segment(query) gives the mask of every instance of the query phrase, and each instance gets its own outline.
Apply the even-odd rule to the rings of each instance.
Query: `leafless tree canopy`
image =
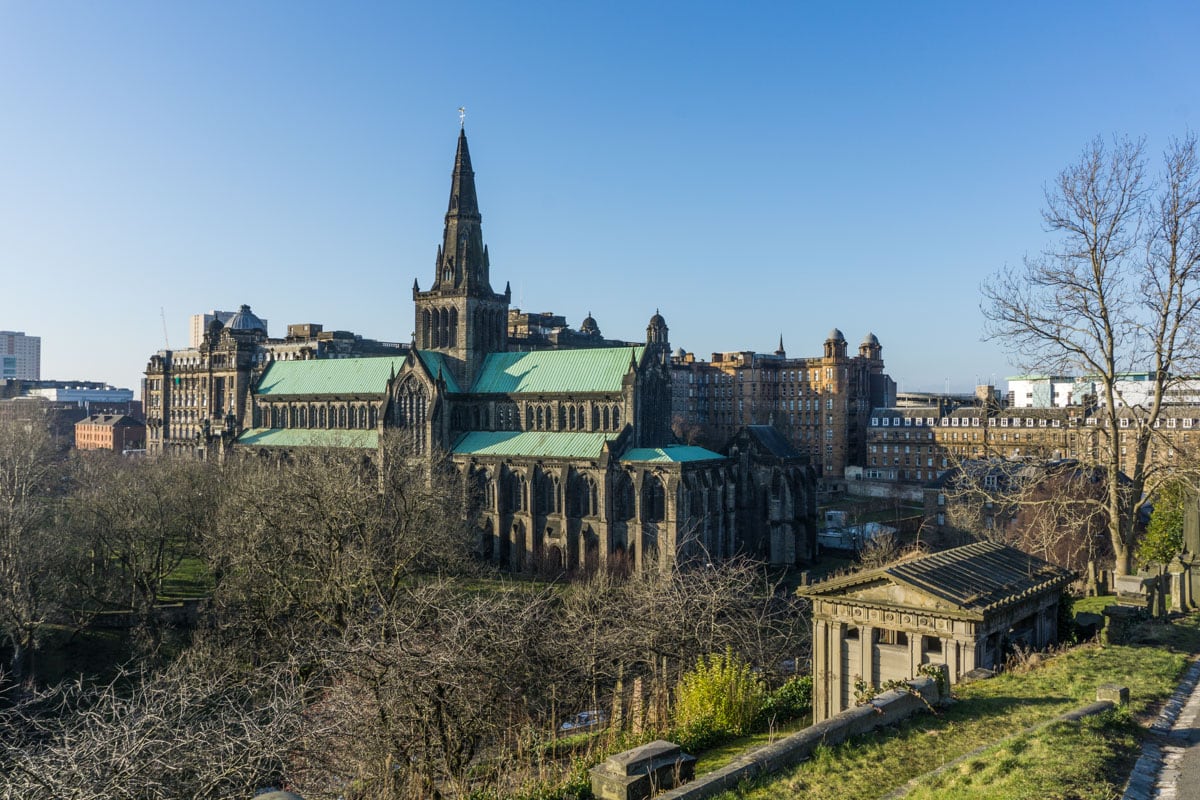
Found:
[[[1005,343],[1025,370],[1046,374],[1079,374],[1097,382],[1100,407],[1095,413],[1102,433],[1095,460],[1107,477],[1107,490],[1102,500],[1118,572],[1130,571],[1136,536],[1134,521],[1146,491],[1160,480],[1147,456],[1169,388],[1179,378],[1195,374],[1197,363],[1197,306],[1200,302],[1200,180],[1194,136],[1172,143],[1164,155],[1161,175],[1151,177],[1141,142],[1093,140],[1077,163],[1065,169],[1047,189],[1043,219],[1053,242],[1044,254],[998,274],[983,287],[983,311],[988,321],[987,335]],[[1151,401],[1136,408],[1135,426],[1121,440],[1119,379],[1128,372],[1150,373]]]
[[[46,427],[17,421],[0,421],[0,631],[12,652],[10,670],[17,681],[25,678],[37,643],[47,626],[68,622],[79,604],[73,602],[73,577],[86,570],[86,551],[57,527],[70,476],[64,456]]]
[[[268,459],[251,458],[221,465],[165,460],[129,461],[100,457],[67,459],[34,429],[0,431],[0,626],[11,647],[33,648],[42,627],[86,624],[80,610],[122,609],[150,629],[162,624],[152,613],[166,577],[184,561],[207,568],[213,589],[189,641],[130,651],[134,660],[112,680],[82,679],[57,686],[0,676],[0,798],[245,798],[264,786],[288,786],[310,799],[461,798],[477,790],[511,794],[536,777],[535,763],[557,775],[565,766],[553,749],[558,723],[581,710],[612,707],[619,685],[669,686],[701,654],[732,648],[763,667],[807,656],[807,630],[792,598],[779,595],[755,564],[739,563],[681,571],[598,572],[578,582],[540,583],[498,574],[472,558],[467,512],[473,497],[455,472],[431,472],[386,449],[381,459],[314,450]]]
[[[312,727],[304,713],[303,688],[287,665],[261,665],[250,679],[244,674],[198,670],[187,662],[147,675],[126,674],[114,683],[97,686],[74,682],[36,693],[0,709],[0,797],[27,800],[109,800],[113,798],[212,798],[247,797],[255,788],[281,777],[301,732]]]

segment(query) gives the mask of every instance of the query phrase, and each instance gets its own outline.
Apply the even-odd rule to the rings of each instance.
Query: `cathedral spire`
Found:
[[[472,215],[479,218],[479,211],[472,166],[464,127],[458,138],[452,181],[450,204],[448,211],[448,216],[457,213],[460,217]]]
[[[485,293],[491,295],[488,256],[482,238],[481,221],[473,171],[465,131],[462,127],[458,139],[442,244],[438,250],[434,289],[449,290],[465,290],[468,294]]]
[[[460,386],[469,386],[487,354],[507,350],[507,321],[510,293],[496,294],[490,285],[490,255],[484,243],[473,169],[464,127],[460,127],[451,179],[450,195],[446,212],[442,242],[437,248],[434,281],[427,291],[421,291],[414,282],[415,327],[414,349],[436,351],[444,357],[441,367],[447,380],[452,376]]]

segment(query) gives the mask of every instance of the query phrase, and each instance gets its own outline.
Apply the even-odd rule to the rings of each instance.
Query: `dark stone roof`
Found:
[[[776,428],[768,425],[749,425],[744,428],[760,445],[774,456],[781,458],[795,458],[801,455]]]
[[[905,585],[955,606],[958,611],[980,617],[985,613],[1045,591],[1057,591],[1073,580],[1073,573],[1015,548],[993,542],[979,542],[817,584],[801,592],[808,597],[848,596],[855,587],[884,580]]]

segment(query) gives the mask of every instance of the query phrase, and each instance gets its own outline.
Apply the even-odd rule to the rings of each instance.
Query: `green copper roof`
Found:
[[[346,429],[257,428],[247,430],[240,435],[237,441],[238,445],[273,447],[316,447],[341,448],[378,449],[378,430]]]
[[[470,390],[475,393],[551,394],[574,393],[610,393],[619,391],[632,359],[639,362],[645,347],[618,347],[517,353],[493,353],[488,355]]]
[[[403,357],[386,356],[339,359],[323,359],[296,361],[275,361],[268,368],[259,383],[256,392],[258,396],[304,395],[382,395],[386,390],[386,384],[391,375],[400,370],[405,361]]]
[[[466,433],[452,450],[457,455],[515,456],[557,458],[594,459],[599,458],[606,440],[615,438],[617,434],[577,432],[497,432],[484,431]]]
[[[436,379],[440,371],[447,385],[447,390],[452,393],[457,393],[461,391],[450,369],[446,362],[443,354],[437,352],[425,350],[417,350],[416,352],[432,376]]]
[[[724,460],[725,456],[701,447],[681,445],[673,445],[662,448],[636,448],[629,451],[620,458],[621,462],[653,462],[657,463],[674,462],[691,462],[713,460]]]

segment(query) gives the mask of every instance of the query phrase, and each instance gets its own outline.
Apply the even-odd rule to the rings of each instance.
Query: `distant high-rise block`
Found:
[[[27,335],[23,332],[0,331],[0,379],[40,380],[40,337]]]

